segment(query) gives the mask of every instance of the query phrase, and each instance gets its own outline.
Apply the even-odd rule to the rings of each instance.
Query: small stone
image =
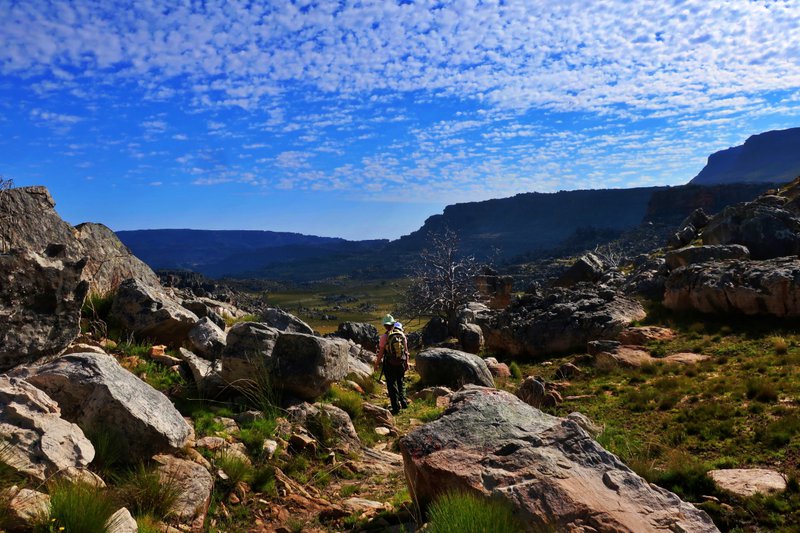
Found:
[[[392,432],[389,428],[381,426],[374,428],[374,432],[379,435],[383,436],[387,436]]]
[[[150,348],[148,352],[148,356],[153,357],[161,356],[165,355],[166,351],[166,346],[164,345],[155,345]]]

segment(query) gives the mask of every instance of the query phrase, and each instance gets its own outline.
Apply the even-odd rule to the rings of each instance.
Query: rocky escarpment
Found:
[[[525,295],[502,312],[485,311],[478,313],[475,321],[482,329],[486,347],[490,350],[516,355],[521,355],[534,357],[584,348],[587,342],[597,339],[614,338],[630,323],[644,318],[647,314],[637,301],[621,295],[609,288],[581,285],[573,289],[551,289]]]
[[[650,532],[690,531],[697,533],[718,531],[706,513],[680,500],[675,494],[650,484],[605,450],[572,420],[561,419],[545,414],[503,391],[481,388],[469,388],[452,395],[449,407],[440,419],[414,430],[400,441],[408,484],[416,501],[424,508],[438,495],[451,490],[467,491],[507,501],[531,530]]]
[[[685,310],[692,309],[708,313],[741,313],[749,315],[771,315],[781,317],[800,317],[800,258],[787,257],[762,261],[743,261],[735,260],[694,264],[678,269],[671,274],[667,282],[663,305],[674,310]]]

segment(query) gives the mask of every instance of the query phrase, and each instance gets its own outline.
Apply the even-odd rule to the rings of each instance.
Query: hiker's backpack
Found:
[[[400,366],[404,364],[408,358],[405,347],[405,336],[401,330],[395,329],[388,334],[385,349],[385,358],[388,363],[393,365]]]

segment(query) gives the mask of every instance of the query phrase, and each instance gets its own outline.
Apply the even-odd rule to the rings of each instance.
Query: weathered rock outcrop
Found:
[[[667,252],[665,256],[665,261],[668,268],[672,270],[691,264],[713,261],[720,261],[732,259],[750,259],[750,254],[746,247],[739,245],[704,245],[702,246],[690,246]]]
[[[790,211],[769,202],[762,201],[765,196],[755,201],[728,207],[712,219],[702,233],[702,243],[709,245],[721,245],[738,244],[747,247],[753,259],[769,259],[788,256],[796,256],[800,251],[800,218]]]
[[[46,393],[21,379],[0,375],[0,433],[8,447],[4,453],[10,466],[25,474],[42,481],[62,470],[72,467],[85,468],[94,458],[95,450],[78,426],[61,418],[59,407]]]
[[[275,308],[269,308],[262,312],[260,319],[264,323],[278,330],[283,331],[313,335],[314,331],[309,325],[297,317],[283,310]]]
[[[633,321],[642,319],[647,315],[639,303],[629,298],[619,295],[612,290],[582,285],[574,289],[553,289],[541,294],[528,294],[502,313],[483,313],[479,315],[478,322],[483,331],[487,349],[514,355],[539,356],[576,349],[582,349],[590,340],[614,338]]]
[[[115,295],[111,310],[111,317],[127,330],[140,339],[146,339],[156,343],[180,345],[188,338],[188,334],[198,320],[197,316],[180,305],[160,289],[148,286],[136,279],[128,279],[121,283]]]
[[[188,367],[197,387],[198,391],[206,397],[214,397],[222,392],[227,388],[227,384],[222,377],[220,360],[212,362],[197,356],[191,351],[184,348],[179,348],[179,357]]]
[[[87,428],[101,427],[117,431],[124,436],[125,452],[132,457],[149,457],[155,452],[181,449],[187,442],[191,432],[190,427],[168,399],[162,394],[126,370],[111,356],[89,353],[66,355],[42,365],[18,369],[14,372],[36,387],[44,391],[59,404],[63,418]]]
[[[479,353],[484,346],[484,340],[483,333],[479,325],[475,324],[460,324],[458,330],[458,337],[459,343],[464,351],[475,354]]]
[[[700,263],[677,269],[668,278],[663,304],[671,310],[687,310],[692,309],[706,313],[742,313],[748,315],[771,315],[781,317],[800,316],[800,259],[787,257],[761,261],[727,261],[715,263]]]
[[[70,261],[64,257],[64,249],[58,246],[49,246],[41,253],[26,249],[14,249],[7,253],[0,253],[0,355],[0,372],[46,355],[56,355],[64,351],[80,332],[79,324],[81,307],[88,290],[88,283],[80,280],[86,260]]]
[[[286,391],[304,400],[313,400],[327,392],[331,384],[344,378],[348,374],[349,344],[345,339],[328,339],[300,333],[281,333],[277,340],[273,351],[271,372],[275,382]]]
[[[160,288],[160,282],[153,270],[142,261],[133,255],[130,251],[118,238],[114,232],[104,225],[95,223],[83,223],[75,227],[77,237],[82,244],[89,261],[83,273],[83,279],[90,282],[90,292],[103,295],[111,293],[116,290],[119,285],[123,280],[131,278],[139,280],[146,286],[154,288]]]
[[[416,357],[416,369],[420,376],[421,384],[425,386],[445,386],[455,389],[459,388],[466,384],[471,384],[494,387],[494,380],[485,362],[478,356],[470,353],[444,348],[432,348],[420,352]]]
[[[339,323],[338,328],[334,335],[346,339],[351,340],[356,343],[361,345],[364,349],[374,351],[378,348],[379,337],[377,329],[373,325],[366,323],[349,322]]]
[[[682,501],[674,494],[649,483],[634,473],[615,456],[606,451],[572,420],[555,418],[527,405],[506,391],[478,388],[467,388],[453,395],[450,406],[440,419],[418,428],[400,441],[406,475],[412,495],[424,509],[439,493],[450,490],[465,490],[507,501],[531,530],[552,528],[561,531],[670,532],[681,531],[698,533],[718,531],[705,513]]]
[[[511,302],[513,287],[513,278],[510,276],[502,276],[492,271],[488,271],[475,277],[476,288],[485,301],[487,306],[493,309],[502,309],[508,306]]]

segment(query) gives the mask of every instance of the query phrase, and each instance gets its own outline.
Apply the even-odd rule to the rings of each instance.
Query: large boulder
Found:
[[[20,364],[30,362],[45,355],[56,355],[64,351],[80,332],[80,313],[88,288],[88,283],[80,280],[86,260],[70,261],[64,257],[65,250],[58,246],[48,246],[42,253],[25,249],[14,249],[6,253],[0,253],[0,356],[0,372]]]
[[[660,301],[663,297],[665,285],[668,274],[668,270],[664,258],[651,258],[646,256],[641,258],[641,261],[634,262],[633,269],[626,278],[621,285],[621,289],[624,294],[632,296],[641,296],[648,299]]]
[[[757,200],[756,201],[727,207],[710,221],[702,233],[702,243],[709,245],[721,245],[738,244],[747,247],[753,259],[768,259],[787,256],[797,256],[800,251],[800,218],[790,211],[771,203]]]
[[[119,239],[114,232],[104,225],[95,223],[83,223],[75,227],[77,237],[80,241],[88,258],[88,263],[83,273],[83,279],[90,281],[90,293],[103,295],[113,293],[123,280],[131,278],[137,279],[147,286],[160,289],[160,283],[158,277],[149,266],[133,255],[130,251]]]
[[[673,271],[667,282],[664,303],[667,308],[678,311],[691,309],[706,313],[742,313],[748,315],[770,315],[780,317],[791,317],[800,316],[800,259],[788,257],[761,261],[730,261],[694,264]]]
[[[377,329],[372,325],[368,323],[350,322],[339,323],[338,330],[334,333],[335,336],[350,340],[360,345],[367,350],[375,351],[378,348],[379,336]]]
[[[131,278],[124,281],[120,284],[113,301],[110,315],[112,319],[119,323],[123,328],[132,333],[139,339],[165,344],[180,345],[188,338],[188,334],[198,320],[196,315],[181,306],[161,289],[145,285],[141,280]]]
[[[479,314],[477,321],[483,330],[486,348],[491,351],[534,357],[584,348],[589,341],[600,339],[614,338],[630,323],[644,318],[646,314],[641,304],[612,290],[593,286],[580,285],[573,289],[558,288],[539,293],[525,295],[504,311],[499,313],[488,312]]]
[[[88,290],[88,284],[80,280],[86,263],[83,247],[76,237],[71,226],[62,220],[54,209],[55,203],[45,187],[24,187],[0,191],[0,291],[0,371],[34,360],[41,356],[61,353],[79,333],[80,310]]]
[[[80,428],[75,424],[62,419],[59,407],[46,393],[23,380],[3,375],[0,379],[0,431],[5,443],[4,460],[13,468],[40,481],[44,481],[59,472],[72,468],[84,468],[94,459],[95,450]]]
[[[433,316],[422,329],[422,344],[429,346],[445,341],[450,335],[447,320],[438,316]]]
[[[504,391],[474,387],[462,390],[452,396],[450,406],[439,419],[416,429],[400,441],[406,476],[411,494],[424,510],[438,495],[448,491],[467,491],[506,501],[531,530],[647,532],[689,531],[699,533],[718,531],[708,516],[672,493],[647,482],[622,463],[617,457],[605,450],[572,420],[557,418],[543,413]]]
[[[167,397],[120,366],[113,357],[94,353],[80,353],[63,356],[51,362],[36,366],[15,369],[15,373],[46,393],[58,403],[63,418],[86,428],[102,428],[118,432],[125,447],[124,451],[130,458],[149,457],[156,452],[180,449],[190,440],[191,428]]]
[[[331,384],[342,379],[347,375],[349,366],[349,342],[343,339],[330,339],[299,333],[284,333],[278,337],[273,350],[271,372],[276,384],[286,391],[304,400],[313,400],[327,392]]]
[[[416,369],[420,376],[420,381],[423,386],[445,386],[456,389],[468,384],[472,384],[493,387],[494,383],[492,375],[483,359],[474,354],[445,348],[432,348],[420,352],[416,357]]]
[[[205,397],[214,397],[220,394],[227,388],[227,384],[221,374],[221,361],[210,361],[203,358],[199,357],[189,350],[183,348],[179,348],[179,357],[188,367],[198,390]]]
[[[571,266],[559,276],[555,282],[555,286],[564,287],[570,287],[581,282],[596,282],[603,276],[605,268],[603,261],[596,255],[590,252],[582,256]]]
[[[475,354],[479,353],[484,348],[484,342],[483,333],[479,325],[475,324],[459,324],[458,337],[459,343],[464,351]]]
[[[269,371],[272,364],[272,356],[275,345],[280,334],[278,330],[262,323],[254,322],[241,322],[236,324],[227,332],[226,345],[222,353],[222,376],[224,380],[234,386],[247,383]]]
[[[669,251],[665,254],[665,261],[668,268],[672,270],[691,264],[713,261],[720,261],[732,259],[749,259],[750,255],[748,249],[741,245],[704,245],[702,246],[691,246]]]
[[[307,334],[312,335],[314,332],[310,326],[297,317],[283,310],[275,308],[269,308],[261,313],[260,321],[278,330],[282,331]]]

